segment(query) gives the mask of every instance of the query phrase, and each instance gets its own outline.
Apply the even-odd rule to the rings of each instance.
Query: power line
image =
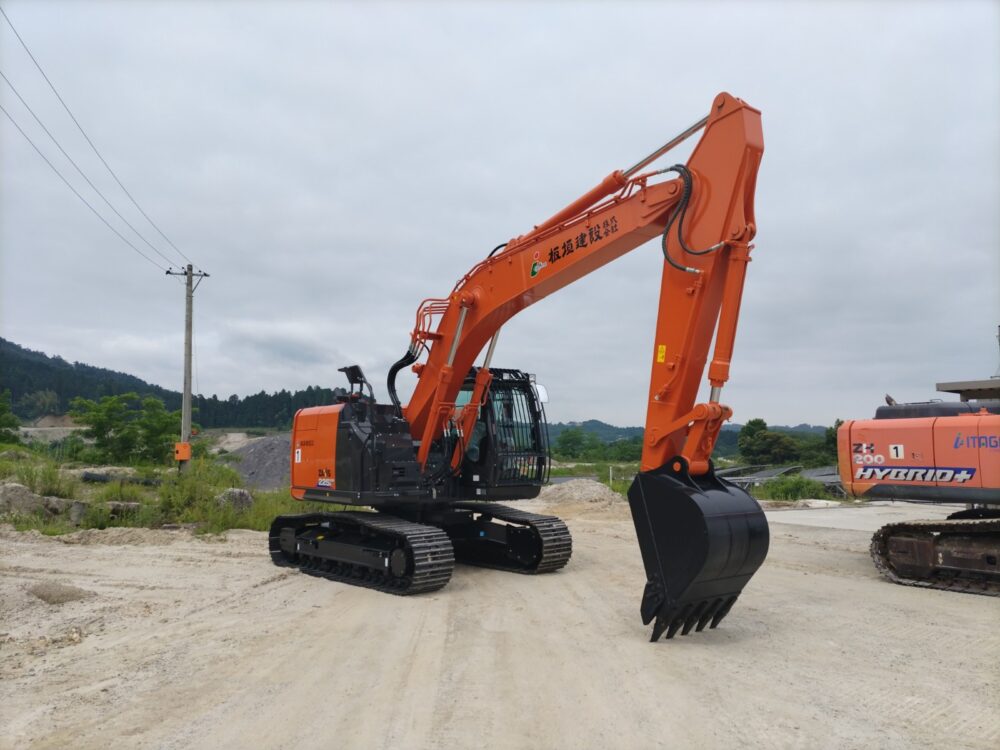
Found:
[[[142,208],[121,181],[94,144],[42,68],[12,23],[4,10],[0,6],[0,12],[24,49],[55,95],[97,156],[116,182],[132,203],[149,223],[174,250],[189,263],[193,263],[164,233]]]
[[[60,171],[51,162],[4,107],[0,104],[0,109],[46,163],[77,197],[116,235],[126,244],[146,260],[164,272],[168,270],[144,253],[109,223],[90,203],[84,196],[80,194]]]
[[[165,255],[128,221],[90,179],[83,171],[74,159],[70,156],[21,95],[17,89],[0,69],[0,75],[38,124],[60,151],[69,161],[92,189],[102,198],[107,205],[138,237],[158,255],[169,264],[173,265],[174,261]]]

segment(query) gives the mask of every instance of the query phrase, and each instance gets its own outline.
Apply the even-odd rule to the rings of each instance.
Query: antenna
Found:
[[[993,379],[1000,379],[1000,364],[998,366],[997,372],[990,378]],[[998,347],[1000,347],[1000,325],[998,325],[998,331],[997,335]]]

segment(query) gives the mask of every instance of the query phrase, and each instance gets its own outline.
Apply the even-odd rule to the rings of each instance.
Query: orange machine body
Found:
[[[857,496],[909,499],[930,501],[983,503],[1000,502],[1000,415],[983,412],[953,416],[889,419],[849,420],[838,430],[838,461],[841,480],[848,493]]]
[[[306,491],[316,494],[333,493],[336,489],[336,446],[340,413],[344,407],[343,403],[333,405],[305,408],[298,411],[294,417],[291,447],[291,495],[301,501]]]

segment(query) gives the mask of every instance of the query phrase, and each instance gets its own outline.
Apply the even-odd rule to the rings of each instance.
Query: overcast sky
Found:
[[[2,6],[83,126],[140,204],[182,251],[212,275],[196,292],[196,389],[209,396],[343,383],[336,367],[358,362],[383,395],[387,367],[405,351],[419,301],[448,293],[456,279],[498,243],[525,232],[617,168],[626,167],[705,114],[716,92],[726,90],[763,111],[765,151],[757,189],[757,240],[748,276],[730,383],[723,393],[739,423],[760,415],[772,423],[831,423],[835,417],[868,417],[887,391],[900,400],[932,399],[938,381],[987,377],[997,371],[1000,306],[1000,2],[558,3],[31,2],[4,0]],[[130,373],[178,390],[182,381],[183,288],[120,242],[59,180],[5,118],[0,117],[0,335],[32,349]],[[643,423],[662,256],[653,242],[528,309],[504,327],[493,364],[530,370],[549,388],[551,421],[597,418],[619,425]],[[121,194],[0,18],[0,67],[52,132],[123,214],[168,255],[175,255]],[[2,81],[0,101],[60,169],[124,233],[130,233],[82,181]]]

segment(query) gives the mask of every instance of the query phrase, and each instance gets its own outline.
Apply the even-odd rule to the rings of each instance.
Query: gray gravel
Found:
[[[290,433],[283,433],[254,440],[242,448],[232,451],[231,455],[238,456],[241,460],[231,463],[232,467],[240,474],[248,488],[266,490],[288,488],[290,481],[290,448],[291,444]]]

